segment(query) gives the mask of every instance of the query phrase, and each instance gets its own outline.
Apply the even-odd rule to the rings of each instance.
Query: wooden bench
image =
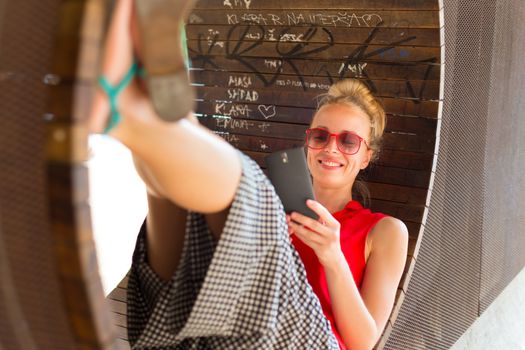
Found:
[[[130,347],[128,342],[127,327],[127,301],[126,296],[127,290],[128,276],[126,275],[118,285],[107,297],[109,308],[112,314],[113,318],[117,331],[117,339],[118,343],[122,346],[123,350],[129,349]]]

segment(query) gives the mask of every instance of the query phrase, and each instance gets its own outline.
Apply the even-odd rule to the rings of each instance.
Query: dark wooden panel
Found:
[[[97,54],[101,43],[102,29],[105,18],[105,9],[102,3],[77,1],[60,1],[60,20],[56,25],[56,38],[51,73],[44,80],[49,89],[49,97],[45,112],[45,148],[51,228],[53,235],[54,252],[62,290],[63,302],[67,309],[70,327],[75,336],[78,348],[89,349],[108,349],[115,346],[115,329],[112,325],[98,272],[96,252],[91,231],[91,220],[88,199],[88,187],[87,170],[84,164],[88,157],[86,128],[84,123],[88,108],[86,102],[89,98],[86,88],[92,89],[91,85],[86,84],[90,71],[96,74],[98,67]],[[76,85],[82,81],[84,86]]]
[[[235,145],[239,145],[246,146],[243,151],[264,167],[263,159],[269,152],[290,147],[295,147],[303,145],[302,141],[293,141],[258,138],[252,138],[251,143],[249,142],[250,136],[224,134],[223,137]],[[430,154],[409,152],[396,150],[385,150],[380,153],[379,158],[375,161],[375,165],[380,165],[387,169],[394,168],[422,171],[426,171],[431,168],[434,155]]]
[[[221,133],[217,133],[231,144],[244,152],[259,152],[268,153],[292,147],[299,147],[303,145],[303,140],[293,140],[281,138],[274,138],[259,136],[260,137],[255,137],[247,135]],[[261,157],[259,164],[264,168],[264,164]],[[259,158],[254,160],[258,160]]]
[[[408,63],[419,62],[433,57],[438,64],[440,60],[440,48],[403,46],[393,44],[384,46],[367,44],[365,47],[359,44],[344,44],[334,43],[332,38],[328,37],[327,41],[318,43],[312,42],[288,42],[278,41],[277,43],[256,41],[252,42],[231,40],[224,42],[213,43],[206,50],[206,55],[210,57],[223,56],[233,58],[256,57],[261,57],[269,59],[294,59],[299,58],[318,59],[343,58],[354,55],[357,52],[361,53],[360,62],[389,62]],[[193,40],[188,41],[188,49],[194,53],[199,53],[205,43]]]
[[[417,223],[409,222],[406,221],[404,222],[407,227],[409,234],[409,239],[413,239],[417,240],[421,227],[421,223]]]
[[[109,302],[109,306],[110,310],[114,313],[118,313],[122,315],[127,315],[127,310],[126,301],[122,301],[110,300]]]
[[[262,105],[247,103],[235,103],[220,101],[198,101],[197,112],[208,115],[217,115],[257,120],[264,121],[268,120],[300,124],[309,124],[316,109],[311,108],[289,107],[270,105]]]
[[[424,188],[428,188],[430,177],[430,170],[417,170],[393,167],[389,167],[377,164],[370,166],[366,172],[368,176],[364,177],[370,181],[413,187]]]
[[[229,89],[257,89],[257,90],[271,86],[278,88],[285,88],[289,91],[300,91],[317,92],[318,94],[325,93],[333,82],[333,79],[317,76],[310,77],[289,75],[280,75],[256,74],[238,74],[221,71],[194,71],[192,73],[192,81],[198,84],[204,84],[207,86],[226,87]],[[412,81],[410,82],[398,80],[361,80],[366,84],[373,87],[377,90],[379,95],[386,97],[403,98],[411,98],[415,97],[415,92],[418,91],[417,97],[426,100],[437,100],[439,97],[439,81]]]
[[[213,130],[221,132],[225,132],[236,135],[248,135],[256,137],[262,136],[276,138],[283,138],[300,141],[304,139],[305,132],[308,126],[302,125],[282,123],[278,123],[271,121],[260,121],[244,119],[207,117],[202,116],[198,118],[202,124]],[[433,153],[434,149],[434,138],[426,136],[422,137],[415,135],[392,133],[385,133],[382,147],[385,149],[390,149],[417,152]]]
[[[374,33],[372,27],[359,27],[350,29],[352,35],[348,35],[348,28],[333,27],[329,28],[323,27],[292,27],[284,28],[277,26],[265,26],[257,32],[252,29],[253,25],[239,25],[236,31],[230,31],[231,26],[219,25],[194,24],[186,27],[187,38],[191,41],[198,41],[212,44],[232,40],[258,41],[262,39],[266,42],[295,42],[326,43],[329,34],[335,43],[360,44],[369,41],[376,45],[391,45],[399,41],[403,45],[430,47],[440,47],[439,29],[413,28],[387,28],[381,27]]]
[[[188,24],[200,24],[204,23],[211,24],[233,25],[248,22],[262,25],[281,26],[289,26],[312,25],[330,27],[373,27],[381,23],[384,27],[403,28],[440,28],[438,11],[399,11],[367,10],[345,11],[341,9],[334,10],[330,9],[312,10],[260,10],[246,11],[234,9],[225,11],[203,10],[195,9],[189,17]]]
[[[372,182],[403,186],[424,189],[428,189],[430,174],[430,170],[418,170],[394,167],[386,166],[378,164],[372,164],[365,172],[364,180]],[[225,139],[249,155],[263,168],[265,168],[264,160],[265,152],[260,151],[274,151],[285,148],[301,146],[303,142],[299,141],[295,142],[277,138],[275,139],[259,137],[255,137],[240,135],[225,135]]]
[[[387,115],[386,132],[399,132],[410,133],[422,136],[426,136],[430,138],[435,138],[437,124],[437,120],[435,119],[416,117]]]
[[[380,183],[370,182],[365,182],[370,192],[372,198],[404,204],[412,204],[420,205],[425,203],[428,191],[426,189]]]
[[[379,152],[379,156],[376,162],[379,165],[390,167],[396,167],[415,170],[427,170],[432,168],[432,164],[434,156],[434,154],[402,151],[390,150],[382,150]]]
[[[201,9],[219,9],[223,10],[232,9],[287,9],[291,8],[304,9],[339,9],[343,8],[348,9],[377,9],[400,10],[439,10],[438,2],[434,0],[354,0],[350,1],[346,0],[318,0],[310,2],[305,1],[301,2],[293,0],[266,0],[263,2],[258,2],[250,0],[207,0],[197,2],[196,8]]]
[[[237,59],[208,55],[206,49],[197,52],[189,51],[192,59],[192,67],[198,69],[208,69],[223,70],[233,73],[273,74],[279,76],[280,74],[308,76],[319,76],[334,80],[338,78],[396,79],[407,80],[428,80],[432,81],[439,80],[441,66],[433,63],[433,56],[424,61],[416,63],[412,62],[399,63],[393,62],[365,62],[357,57],[334,57],[329,60],[316,60],[294,59],[286,62],[282,59],[275,59],[243,57],[241,61]]]
[[[302,107],[312,108],[316,108],[317,104],[318,93],[288,91],[284,89],[257,89],[259,90],[237,88],[231,89],[227,89],[216,87],[196,87],[197,94],[197,98],[206,101],[214,100],[223,101],[229,101],[239,103],[256,103],[268,106],[272,105],[293,107],[298,105]],[[437,114],[439,105],[437,101],[420,101],[408,99],[398,99],[386,97],[378,98],[382,103],[387,113],[397,115],[408,115],[433,118],[437,118]]]
[[[372,206],[373,211],[381,212],[392,216],[400,219],[404,221],[417,222],[421,222],[421,221],[425,207],[424,205],[414,205],[403,203],[399,203],[393,202],[376,199],[372,201],[371,208]]]
[[[199,101],[197,109],[200,113],[207,115],[217,115],[229,117],[262,121],[270,121],[309,125],[316,110],[312,108],[270,106],[251,104],[242,104],[223,102],[211,102]],[[428,118],[404,116],[387,115],[386,132],[400,132],[430,137],[434,137],[437,124],[437,120]]]

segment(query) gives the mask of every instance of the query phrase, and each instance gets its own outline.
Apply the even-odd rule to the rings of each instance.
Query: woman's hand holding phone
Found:
[[[319,216],[318,220],[313,219],[297,212],[293,212],[289,215],[287,215],[288,231],[290,235],[294,235],[313,250],[321,263],[325,267],[334,266],[334,264],[339,264],[343,256],[340,243],[340,224],[323,205],[316,201],[312,200],[307,200],[306,205]]]

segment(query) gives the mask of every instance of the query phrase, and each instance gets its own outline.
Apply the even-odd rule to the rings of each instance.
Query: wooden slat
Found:
[[[397,302],[395,304],[393,308],[390,316],[389,321],[392,324],[394,324],[400,311],[401,307],[402,304],[405,297],[405,291],[401,290],[401,291],[397,298],[396,299]]]
[[[115,333],[103,294],[102,285],[99,277],[95,248],[91,232],[91,224],[87,194],[87,172],[83,164],[88,157],[87,150],[87,131],[84,125],[75,118],[75,86],[73,81],[49,78],[49,102],[46,109],[47,115],[53,117],[47,118],[45,150],[49,182],[50,215],[57,266],[59,272],[64,304],[67,308],[70,326],[79,348],[110,348],[114,343]],[[75,77],[81,69],[77,67],[88,65],[90,59],[81,44],[83,40],[90,38],[92,44],[100,44],[100,36],[91,36],[85,33],[85,26],[101,28],[103,20],[102,2],[98,1],[62,1],[60,5],[60,21],[57,28],[52,72],[60,76]]]
[[[350,1],[346,0],[319,0],[308,2],[306,1],[300,2],[293,0],[266,0],[263,2],[258,2],[250,0],[208,0],[196,2],[196,8],[201,9],[219,9],[224,10],[237,8],[244,9],[287,9],[291,8],[312,9],[341,9],[341,8],[358,10],[363,9],[373,9],[404,10],[439,10],[438,3],[436,0],[419,0],[415,1],[411,0],[354,0]]]
[[[127,333],[127,327],[117,326],[116,327],[118,340],[119,339],[126,341],[128,340]]]
[[[376,162],[377,165],[381,165],[386,167],[411,169],[412,170],[427,170],[432,168],[432,163],[434,158],[433,154],[413,152],[402,151],[394,150],[382,150],[379,152],[379,156]]]
[[[206,47],[206,57],[213,57],[221,56],[234,58],[257,57],[262,57],[268,59],[293,59],[302,58],[327,60],[332,58],[339,59],[343,59],[349,56],[360,62],[383,62],[416,63],[424,60],[433,59],[435,63],[440,63],[440,48],[428,47],[419,47],[395,45],[379,45],[339,44],[329,39],[327,41],[319,43],[312,43],[280,42],[276,43],[268,42],[251,42],[230,40],[225,42],[216,43],[212,46]],[[203,45],[209,43],[190,40],[188,43],[188,49],[194,53],[199,53]]]
[[[127,329],[127,287],[129,276],[129,272],[121,281],[116,288],[115,288],[108,294],[107,298],[113,318],[113,323],[116,327],[118,340],[118,345],[121,346],[121,350],[129,349],[130,348],[128,340]]]
[[[393,328],[392,324],[388,321],[382,334],[374,348],[375,349],[383,349],[388,339],[389,338]],[[397,299],[398,295],[397,297],[396,295],[396,301]]]
[[[409,237],[407,256],[408,258],[412,257],[416,255],[417,249],[418,239],[410,238]]]
[[[417,223],[406,221],[404,221],[404,222],[407,227],[409,234],[409,239],[417,240],[419,235],[419,232],[421,228],[421,223]]]
[[[124,301],[109,300],[109,305],[110,309],[113,313],[117,313],[123,315],[127,315],[127,309],[126,302]]]
[[[407,258],[407,262],[406,263],[407,267],[405,269],[399,285],[404,292],[407,292],[408,288],[408,284],[410,280],[411,275],[415,266],[416,260],[413,256]]]
[[[415,170],[400,168],[387,167],[375,164],[366,171],[367,173],[366,177],[369,181],[380,182],[397,185],[422,188],[428,188],[430,177],[430,171],[426,170]]]
[[[435,119],[417,117],[413,117],[397,116],[387,115],[386,132],[398,132],[409,133],[421,136],[426,136],[433,139],[436,135],[437,120]]]
[[[127,294],[126,296],[127,291],[127,288],[117,287],[107,296],[108,299],[118,301],[126,301],[127,299]]]
[[[385,150],[398,150],[415,152],[432,153],[434,152],[435,143],[435,139],[434,137],[414,135],[397,133],[388,133],[388,132],[383,135],[382,148]]]
[[[210,116],[215,115],[259,121],[264,121],[283,122],[297,124],[309,125],[316,110],[311,108],[289,107],[281,107],[252,104],[248,103],[244,104],[221,102],[198,101],[197,109],[200,113]],[[387,115],[386,132],[400,132],[434,138],[436,132],[437,120],[428,118]]]
[[[279,75],[276,79],[276,75],[262,74],[251,74],[247,73],[237,74],[233,74],[229,72],[203,70],[205,71],[194,71],[192,73],[192,81],[197,84],[203,84],[210,87],[225,87],[229,90],[240,89],[264,89],[270,84],[277,88],[284,88],[290,91],[303,91],[314,92],[318,94],[326,93],[332,82],[327,77],[317,76],[311,77],[288,75]],[[401,98],[413,98],[417,97],[426,100],[435,100],[439,99],[440,87],[440,81],[426,81],[376,80],[364,79],[362,80],[366,85],[373,86],[379,96]]]
[[[424,205],[426,201],[427,193],[428,191],[426,189],[403,186],[381,183],[369,182],[365,182],[371,194],[372,198],[401,203],[402,204],[409,204]]]
[[[248,22],[264,25],[279,26],[287,26],[314,25],[328,27],[373,27],[382,22],[384,27],[401,28],[440,28],[438,11],[395,11],[373,10],[360,10],[343,12],[341,9],[337,10],[328,9],[316,10],[255,10],[249,11],[233,9],[225,11],[203,10],[196,9],[190,14],[188,24],[200,24],[204,23],[211,24],[233,25]]]
[[[377,45],[391,45],[400,41],[402,45],[429,47],[440,47],[439,29],[413,28],[388,28],[380,27],[375,33],[371,27],[361,28],[352,28],[350,36],[347,28],[333,27],[328,29],[321,27],[293,27],[285,28],[274,26],[268,26],[253,28],[253,25],[239,25],[236,31],[230,32],[231,26],[221,25],[194,24],[186,26],[186,33],[189,41],[203,41],[208,43],[232,40],[259,41],[270,42],[287,41],[317,43],[325,43],[329,34],[333,38],[333,42],[351,44],[361,44],[372,39],[371,43]]]
[[[229,101],[237,103],[254,103],[263,104],[267,106],[285,106],[292,107],[297,105],[309,108],[315,108],[317,105],[316,100],[318,97],[318,93],[288,91],[279,89],[265,89],[255,90],[233,89],[229,91],[222,88],[214,87],[197,87],[196,90],[198,98],[207,101],[213,100],[224,101]],[[419,101],[389,98],[389,97],[378,98],[382,103],[387,113],[397,115],[406,115],[437,118],[439,102],[435,101]]]
[[[117,326],[123,327],[127,327],[127,316],[119,313],[113,312],[113,316],[114,324]]]
[[[121,338],[117,339],[116,345],[118,346],[117,349],[122,350],[129,350],[131,349],[128,341],[123,339],[119,339]]]
[[[430,178],[430,170],[415,170],[403,168],[388,167],[377,164],[373,164],[366,172],[365,179],[371,182],[381,183],[426,189],[428,186]],[[234,139],[225,138],[235,145],[240,149],[244,149],[244,152],[251,156],[255,154],[249,148],[254,148],[257,155],[261,154],[259,151],[262,145],[267,146],[270,150],[273,145],[275,150],[293,147],[301,146],[301,142],[294,143],[281,139],[270,139],[275,141],[275,144],[270,143],[268,139],[261,140],[262,138],[255,139],[252,137],[240,135],[233,135]],[[253,159],[263,168],[265,168],[264,157],[258,156]],[[247,147],[239,147],[239,145],[245,146]]]
[[[264,121],[268,120],[306,125],[310,123],[312,117],[315,112],[313,108],[290,107],[245,103],[236,103],[220,101],[198,101],[197,106],[197,112],[207,115],[218,115],[230,117]]]
[[[235,59],[218,56],[208,56],[206,47],[201,48],[198,52],[190,51],[190,55],[192,59],[191,66],[196,69],[208,69],[223,70],[233,73],[276,74],[297,75],[297,71],[303,76],[320,76],[333,79],[344,78],[392,79],[413,80],[428,80],[432,81],[439,80],[441,66],[431,62],[433,57],[421,62],[406,62],[402,63],[392,62],[367,62],[351,57],[333,58],[329,60],[314,60],[296,59],[290,60],[293,65],[279,59],[274,59],[250,57],[242,57],[242,61]]]
[[[219,118],[204,116],[198,118],[200,123],[213,130],[223,132],[227,132],[238,135],[264,136],[266,137],[283,138],[300,141],[304,140],[305,132],[308,126],[295,124],[281,123],[270,121],[261,121],[245,119],[231,118]]]
[[[400,219],[404,221],[421,222],[421,221],[425,207],[424,205],[420,205],[402,204],[394,202],[375,199],[372,204],[372,208],[376,211],[384,213]]]
[[[283,138],[298,141],[304,140],[305,132],[308,126],[295,124],[279,123],[268,121],[263,122],[254,120],[230,118],[219,118],[202,116],[198,119],[202,124],[213,130],[221,132],[226,132],[235,135],[247,135],[255,137],[264,136],[262,137]],[[434,149],[434,140],[432,137],[393,133],[384,133],[382,148],[390,150],[399,150],[417,152],[433,153]],[[241,146],[240,150],[245,150]]]
[[[247,154],[251,157],[264,168],[264,158],[268,153],[282,149],[304,145],[302,141],[296,141],[273,139],[268,139],[260,137],[256,139],[241,135],[219,134],[224,138],[238,148],[243,149],[243,152]],[[403,169],[421,171],[425,171],[429,174],[428,170],[431,166],[434,155],[430,154],[390,150],[382,150],[379,157],[372,166],[381,166],[386,169]]]

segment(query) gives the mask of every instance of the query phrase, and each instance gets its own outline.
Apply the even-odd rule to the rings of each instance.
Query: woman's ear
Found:
[[[373,152],[373,150],[369,149],[367,149],[364,157],[362,161],[360,169],[362,170],[366,168],[369,164],[372,158]]]

